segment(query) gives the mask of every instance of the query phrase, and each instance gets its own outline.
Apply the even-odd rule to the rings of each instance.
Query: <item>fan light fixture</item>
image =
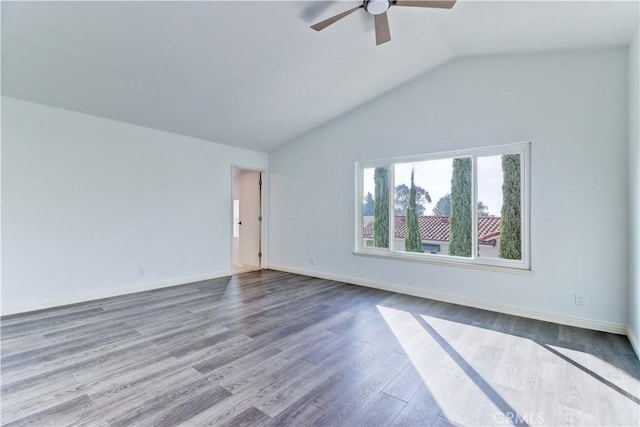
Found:
[[[372,15],[379,15],[386,12],[389,8],[391,6],[391,2],[388,0],[369,0],[364,3],[364,7],[367,12]]]

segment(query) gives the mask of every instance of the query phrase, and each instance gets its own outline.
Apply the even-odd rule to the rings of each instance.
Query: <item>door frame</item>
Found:
[[[229,244],[230,248],[230,270],[232,274],[234,269],[233,244],[234,240],[233,231],[234,219],[233,212],[233,208],[235,180],[235,170],[241,170],[261,173],[262,186],[260,194],[261,196],[260,210],[262,218],[260,225],[260,250],[263,256],[259,258],[259,269],[265,269],[268,264],[267,260],[268,255],[267,246],[267,209],[268,179],[267,170],[239,164],[231,163],[230,174],[231,178],[229,198],[230,225],[229,234],[230,240]]]

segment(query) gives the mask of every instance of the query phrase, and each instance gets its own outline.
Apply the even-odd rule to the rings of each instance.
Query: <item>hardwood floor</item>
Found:
[[[407,426],[489,425],[638,425],[640,421],[640,364],[625,337],[527,319],[319,279],[273,271],[261,271],[1,319],[2,425],[73,425],[112,426],[136,425],[295,426],[313,425],[324,426],[390,425]]]

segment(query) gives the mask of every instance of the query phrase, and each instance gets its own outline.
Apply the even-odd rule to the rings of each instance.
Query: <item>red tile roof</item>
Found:
[[[448,216],[420,216],[419,220],[421,240],[426,241],[438,241],[449,242],[450,225]],[[478,218],[478,234],[480,242],[500,236],[500,217],[485,216]],[[405,238],[407,229],[406,222],[406,216],[395,216],[395,238]],[[364,238],[373,238],[373,221],[364,226],[363,235]]]

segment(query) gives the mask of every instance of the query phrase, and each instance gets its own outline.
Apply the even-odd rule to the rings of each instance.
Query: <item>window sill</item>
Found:
[[[441,259],[427,258],[423,256],[414,256],[406,254],[402,254],[362,251],[353,251],[353,255],[358,256],[389,259],[401,261],[405,261],[429,264],[433,264],[446,266],[480,270],[496,272],[529,276],[535,273],[529,269],[524,269],[505,266],[500,266],[481,264],[472,262],[456,261]]]

